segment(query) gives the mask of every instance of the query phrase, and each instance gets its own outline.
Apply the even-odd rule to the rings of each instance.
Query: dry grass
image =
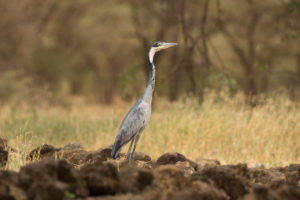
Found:
[[[245,162],[249,164],[254,162],[261,163],[269,167],[286,165],[290,163],[300,163],[300,106],[280,97],[275,100],[265,100],[263,104],[254,108],[250,108],[243,103],[244,99],[241,94],[233,98],[220,94],[208,94],[204,103],[200,105],[193,99],[187,99],[172,103],[160,99],[156,100],[151,120],[140,141],[137,150],[149,153],[155,159],[164,152],[177,151],[192,159],[200,157],[219,160],[223,163],[232,163]],[[68,109],[56,107],[38,106],[34,108],[25,106],[5,106],[1,108],[0,119],[0,136],[7,138],[11,147],[17,149],[20,153],[11,153],[9,169],[17,169],[26,163],[25,156],[30,150],[45,143],[51,144],[55,146],[62,146],[73,141],[79,141],[87,150],[94,150],[112,144],[121,121],[132,104],[120,103],[110,107],[94,105],[75,104]],[[126,145],[123,151],[128,150]]]

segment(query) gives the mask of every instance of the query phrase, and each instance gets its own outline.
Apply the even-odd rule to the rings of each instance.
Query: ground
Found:
[[[187,200],[192,199],[225,200],[230,199],[257,200],[264,199],[269,200],[300,199],[300,164],[291,164],[287,166],[266,169],[260,164],[249,166],[245,164],[225,165],[216,160],[200,158],[192,160],[177,152],[164,153],[153,161],[148,154],[141,152],[136,152],[135,166],[130,169],[125,153],[115,160],[110,159],[111,146],[104,147],[94,151],[86,151],[77,141],[60,148],[46,144],[33,149],[26,157],[29,163],[18,171],[5,170],[6,162],[1,163],[3,168],[0,172],[0,199],[14,199],[18,200],[37,199],[50,200],[63,199],[94,200],[135,199],[152,200],[183,199]],[[4,140],[0,145],[3,152],[10,148]],[[3,156],[2,161],[7,157]]]

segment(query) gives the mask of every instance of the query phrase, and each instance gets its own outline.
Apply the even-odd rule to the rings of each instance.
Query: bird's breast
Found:
[[[139,112],[138,114],[140,118],[146,121],[147,122],[149,121],[151,114],[151,104],[150,104],[146,102],[142,102],[139,106],[138,108]]]

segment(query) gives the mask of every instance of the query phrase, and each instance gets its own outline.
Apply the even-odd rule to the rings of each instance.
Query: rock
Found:
[[[92,163],[94,164],[89,164],[84,166],[80,169],[80,173],[82,173],[82,175],[87,184],[87,186],[90,192],[90,194],[94,196],[99,195],[111,195],[116,194],[119,189],[120,185],[119,184],[119,175],[116,166],[110,163]]]

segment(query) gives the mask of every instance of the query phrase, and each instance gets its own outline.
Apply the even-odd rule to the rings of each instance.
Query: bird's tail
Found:
[[[117,137],[114,144],[113,145],[111,153],[111,157],[114,159],[116,159],[119,154],[119,153],[121,150],[122,145],[121,144],[121,140]]]

